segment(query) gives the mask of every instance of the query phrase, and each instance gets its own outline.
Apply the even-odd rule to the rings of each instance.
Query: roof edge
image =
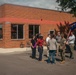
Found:
[[[65,13],[69,13],[70,14],[69,12],[60,11],[51,9],[41,8],[29,6],[21,5],[9,3],[5,3],[1,5],[0,6],[9,5],[19,6],[24,7],[32,8],[44,10],[53,11]]]

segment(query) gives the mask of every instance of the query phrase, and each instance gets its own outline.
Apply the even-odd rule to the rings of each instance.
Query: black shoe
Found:
[[[37,58],[35,57],[29,56],[33,59]]]
[[[47,62],[48,64],[52,62]]]
[[[74,57],[70,57],[70,59],[74,59]]]
[[[51,64],[56,64],[56,63],[52,61]]]

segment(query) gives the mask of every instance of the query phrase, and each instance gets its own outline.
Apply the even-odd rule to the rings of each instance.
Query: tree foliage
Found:
[[[56,0],[57,4],[58,2],[60,7],[61,6],[62,11],[70,9],[70,13],[73,13],[76,17],[76,0]]]

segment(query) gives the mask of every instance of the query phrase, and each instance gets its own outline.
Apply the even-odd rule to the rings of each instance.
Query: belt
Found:
[[[59,43],[61,42],[56,42]]]

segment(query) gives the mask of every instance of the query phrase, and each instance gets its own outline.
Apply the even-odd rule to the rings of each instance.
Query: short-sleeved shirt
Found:
[[[31,41],[31,42],[33,46],[37,43],[36,42],[33,38]]]
[[[46,39],[46,43],[48,43],[48,42],[50,38],[51,37],[47,37]]]
[[[60,49],[65,49],[65,47],[66,39],[64,38],[62,38],[60,42]]]
[[[38,39],[37,42],[38,47],[39,46],[43,46],[44,40],[42,39]]]
[[[57,50],[57,43],[56,39],[52,38],[53,39],[49,39],[48,44],[49,50]]]
[[[69,44],[74,44],[75,40],[75,36],[73,35],[69,37]]]
[[[57,43],[60,43],[61,39],[61,36],[56,36]]]

